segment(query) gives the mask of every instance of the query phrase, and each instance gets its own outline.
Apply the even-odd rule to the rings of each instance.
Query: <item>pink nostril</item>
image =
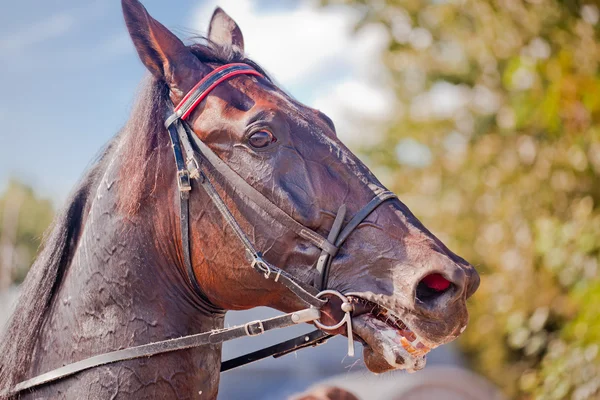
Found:
[[[422,281],[428,288],[433,290],[437,292],[442,292],[449,288],[451,283],[439,273],[435,273],[426,276]]]

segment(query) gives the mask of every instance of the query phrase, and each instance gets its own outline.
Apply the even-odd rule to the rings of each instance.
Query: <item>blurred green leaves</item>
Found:
[[[54,214],[52,203],[47,199],[42,199],[29,187],[15,180],[11,180],[4,191],[0,196],[0,255],[1,283],[4,287],[12,282],[18,283],[23,280],[36,255],[42,239],[43,234],[52,221]]]
[[[387,182],[417,215],[454,250],[475,264],[482,275],[482,287],[470,302],[471,324],[460,341],[474,367],[501,386],[509,396],[521,399],[600,399],[600,135],[600,13],[597,2],[556,0],[333,0],[324,3],[343,3],[355,7],[363,16],[361,24],[376,23],[388,29],[388,49],[381,55],[389,71],[389,83],[396,91],[401,108],[382,141],[365,150],[375,168],[385,170],[391,177]],[[419,145],[428,146],[430,159],[413,160]]]

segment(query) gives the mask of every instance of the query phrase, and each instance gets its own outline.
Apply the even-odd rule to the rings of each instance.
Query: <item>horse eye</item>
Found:
[[[254,133],[248,138],[248,141],[251,146],[255,148],[264,148],[272,143],[276,142],[276,139],[271,132],[265,130],[261,130]]]

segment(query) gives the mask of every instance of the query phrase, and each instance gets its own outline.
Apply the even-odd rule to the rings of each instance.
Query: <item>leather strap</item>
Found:
[[[350,234],[378,207],[385,201],[397,197],[394,193],[387,191],[383,191],[378,194],[350,220],[341,233],[339,231],[335,231],[334,228],[340,229],[335,226],[335,221],[330,235],[329,240],[333,241],[338,248],[341,247]],[[323,252],[319,261],[320,263],[322,258],[324,258],[322,266],[320,288],[320,290],[324,290],[328,287],[329,269],[333,260],[333,257],[324,257]],[[336,232],[336,236],[332,235]],[[339,232],[339,238],[337,235]]]
[[[332,256],[337,255],[338,248],[321,235],[296,221],[247,182],[224,162],[201,140],[194,134],[190,134],[191,138],[201,154],[207,160],[209,165],[228,181],[235,189],[251,200],[276,221],[295,233],[299,236],[309,241]]]
[[[323,249],[317,263],[316,270],[317,268],[318,274],[316,285],[320,291],[327,287],[327,283],[330,263],[333,257]],[[335,219],[328,237],[328,242],[334,243],[342,228],[347,209],[345,203],[339,209]]]
[[[14,395],[22,391],[44,384],[59,380],[88,369],[121,361],[129,360],[197,347],[209,344],[217,344],[247,336],[256,336],[268,331],[291,326],[297,324],[311,321],[320,318],[320,313],[317,309],[311,308],[263,320],[249,322],[243,325],[172,339],[165,340],[106,353],[84,359],[53,370],[17,384],[14,388],[7,393],[0,393],[0,395]]]
[[[263,259],[261,253],[255,249],[253,244],[248,238],[237,222],[229,209],[206,175],[204,171],[197,169],[199,164],[195,161],[193,150],[189,141],[189,137],[190,133],[186,130],[181,121],[177,120],[168,127],[170,137],[177,136],[178,143],[182,143],[184,148],[192,150],[186,150],[186,154],[189,151],[187,159],[189,168],[191,168],[189,175],[195,178],[210,197],[213,203],[237,236],[241,242],[250,258],[252,265],[256,270],[264,275],[266,279],[272,278],[286,287],[291,291],[308,306],[320,308],[326,301],[316,298],[318,291],[313,287],[296,282],[288,273],[274,266]],[[189,269],[191,273],[190,279],[194,281],[199,286],[192,269],[190,262]],[[190,247],[184,244],[183,247]],[[184,225],[182,222],[182,230]]]
[[[247,64],[239,63],[233,63],[224,65],[214,69],[192,88],[175,108],[174,114],[167,119],[166,123],[169,124],[175,119],[186,120],[195,108],[213,89],[226,80],[238,75],[253,75],[261,77],[264,76]]]
[[[334,336],[320,330],[316,330],[307,334],[299,336],[283,342],[225,361],[221,365],[221,372],[227,371],[261,360],[268,357],[278,358],[295,351],[308,347],[313,347],[326,342],[330,338]]]
[[[377,208],[384,202],[388,200],[397,198],[395,193],[385,190],[384,190],[379,193],[352,218],[344,228],[335,242],[335,246],[339,248],[356,228]]]
[[[189,169],[184,162],[181,147],[181,142],[177,133],[173,130],[169,129],[169,134],[172,145],[173,152],[177,168],[177,180],[180,197],[180,225],[181,241],[183,252],[183,260],[189,281],[200,300],[200,307],[205,311],[217,314],[224,314],[225,310],[212,304],[200,286],[196,278],[191,261],[191,242],[189,236],[189,194],[191,190],[191,185]]]

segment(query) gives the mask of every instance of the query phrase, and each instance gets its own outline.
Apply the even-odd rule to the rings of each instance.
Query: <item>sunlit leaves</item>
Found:
[[[474,367],[504,388],[511,397],[525,399],[600,398],[600,111],[600,12],[597,3],[556,0],[389,0],[339,1],[353,5],[360,3],[366,21],[384,24],[391,34],[388,49],[383,56],[399,100],[406,110],[389,129],[385,140],[366,150],[372,162],[388,171],[388,181],[417,216],[454,249],[482,271],[482,286],[470,303],[472,321],[461,342]],[[413,143],[430,148],[425,164],[396,150],[401,143]]]

